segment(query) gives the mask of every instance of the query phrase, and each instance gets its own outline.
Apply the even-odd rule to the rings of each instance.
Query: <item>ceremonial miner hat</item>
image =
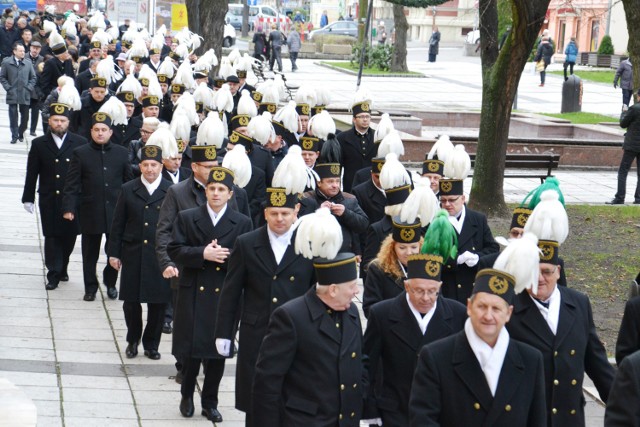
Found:
[[[142,99],[142,107],[144,108],[148,107],[157,106],[159,105],[159,100],[158,96],[147,96],[143,98]]]
[[[145,145],[141,150],[141,161],[149,160],[153,160],[162,163],[162,150],[160,147],[153,145]]]
[[[181,139],[177,139],[176,142],[177,142],[178,150],[179,154],[183,154],[186,149],[189,143]]]
[[[355,95],[351,106],[351,110],[354,117],[362,113],[371,113],[371,95],[366,89],[360,88]]]
[[[102,47],[102,46],[101,42],[96,40],[97,41],[92,41],[90,44],[91,49],[101,49]]]
[[[255,90],[251,92],[251,98],[256,102],[259,104],[262,101],[263,95],[262,93],[256,90]]]
[[[540,249],[540,253],[539,257],[540,259],[540,263],[546,263],[555,265],[559,265],[559,244],[557,241],[545,240],[538,240],[538,248]]]
[[[334,259],[320,258],[314,258],[313,263],[317,280],[319,285],[326,285],[346,283],[357,279],[357,261],[355,255],[352,253],[339,253]]]
[[[320,142],[319,138],[317,138],[309,136],[301,136],[300,139],[299,144],[303,151],[307,151],[316,152],[320,151]]]
[[[372,173],[380,174],[378,173],[380,173],[385,162],[385,158],[384,158],[377,157],[372,159],[371,172]]]
[[[554,189],[550,189],[545,191],[540,195],[539,202],[531,213],[524,226],[525,233],[529,232],[534,234],[539,239],[538,246],[542,253],[540,255],[540,262],[558,265],[558,251],[559,247],[566,239],[568,235],[569,229],[568,217],[565,209],[560,199],[560,193]]]
[[[90,88],[97,88],[95,87],[102,88],[107,88],[107,80],[104,78],[99,77],[95,77],[90,80]]]
[[[476,275],[472,293],[473,294],[480,292],[489,293],[501,297],[511,306],[514,297],[515,279],[513,276],[505,272],[493,269],[484,269],[479,271]]]
[[[216,88],[218,89],[222,87],[226,82],[226,81],[223,77],[219,76],[217,76],[214,80],[214,88]]]
[[[135,104],[136,99],[134,93],[129,91],[121,91],[123,92],[119,92],[116,96],[121,102],[126,103],[133,103]]]
[[[279,187],[275,188],[267,188],[267,194],[266,207],[278,207],[278,208],[282,207],[294,209],[298,201],[298,198],[296,194],[287,194],[286,189],[284,188]]]
[[[436,159],[424,159],[422,167],[422,175],[429,173],[432,174],[437,174],[443,177],[444,166],[444,162],[440,160]]]
[[[523,207],[518,207],[514,209],[511,222],[510,228],[524,228],[527,221],[533,210]]]
[[[69,117],[71,112],[70,106],[65,104],[59,103],[52,103],[50,106],[50,116],[54,116],[55,115]]]
[[[416,254],[408,256],[407,271],[407,275],[409,279],[424,279],[437,281],[441,281],[441,275],[443,263],[443,259],[440,255],[424,254]]]
[[[272,114],[275,114],[277,110],[277,104],[275,103],[265,102],[261,102],[259,105],[258,110],[258,114],[262,114],[264,112],[268,112]]]
[[[103,112],[97,112],[92,115],[92,126],[93,126],[97,124],[104,124],[110,127],[112,126],[112,118],[107,114]]]
[[[170,94],[178,94],[182,95],[185,92],[186,88],[184,85],[176,83],[172,83],[170,87]]]
[[[415,243],[420,241],[421,235],[421,223],[416,221],[411,223],[402,222],[399,217],[394,217],[392,220],[392,237],[395,242],[402,243]]]
[[[195,145],[191,147],[192,155],[192,162],[196,163],[200,163],[213,161],[217,160],[217,153],[216,146],[212,145]]]
[[[161,83],[170,84],[171,80],[167,75],[161,74],[157,74],[157,78],[159,83]]]
[[[222,184],[226,186],[231,190],[233,190],[233,186],[234,176],[233,172],[229,169],[219,166],[215,166],[210,171],[208,179],[207,184],[214,183],[218,183]]]
[[[241,127],[246,127],[248,126],[251,119],[250,115],[244,114],[239,114],[231,118],[231,121],[229,126],[229,130],[235,130]]]
[[[324,105],[317,105],[311,108],[311,114],[314,115],[319,114],[326,109],[326,106]]]
[[[321,164],[317,164],[314,166],[314,170],[317,174],[320,179],[329,178],[341,178],[341,174],[342,168],[339,163],[323,163]]]
[[[253,150],[253,138],[247,136],[241,133],[233,131],[229,137],[229,142],[233,144],[242,144],[245,148],[248,154]]]
[[[302,103],[298,103],[297,105],[296,103],[296,111],[299,115],[306,116],[310,116],[310,112],[311,112],[309,104]]]
[[[458,144],[454,149],[447,157],[444,166],[443,172],[447,179],[441,179],[439,185],[440,195],[457,195],[459,196],[464,194],[463,184],[464,180],[469,174],[471,167],[471,163],[470,158],[463,144]]]

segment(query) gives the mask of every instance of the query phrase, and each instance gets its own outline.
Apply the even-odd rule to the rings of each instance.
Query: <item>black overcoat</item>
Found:
[[[88,139],[91,139],[91,132],[92,118],[93,114],[99,111],[99,110],[110,97],[108,93],[101,102],[96,102],[89,93],[86,96],[81,98],[81,110],[73,111],[71,115],[70,126],[70,130]]]
[[[163,179],[157,189],[150,196],[140,177],[123,185],[115,208],[107,253],[109,257],[114,257],[122,260],[122,269],[121,273],[119,299],[127,302],[150,303],[166,303],[170,301],[171,295],[169,281],[163,278],[158,263],[155,252],[155,235],[161,204],[171,183]]]
[[[342,160],[342,165],[344,169],[344,173],[342,181],[344,191],[351,192],[351,188],[356,172],[363,168],[371,166],[371,160],[376,156],[378,145],[374,143],[374,130],[370,127],[363,136],[357,134],[354,127],[337,135],[337,139],[341,146]]]
[[[123,147],[108,143],[101,146],[92,141],[74,150],[67,176],[64,189],[64,194],[62,206],[63,212],[72,212],[79,218],[81,233],[86,234],[98,234],[109,233],[110,227],[113,220],[113,213],[119,192],[122,185],[133,178],[127,156],[127,151]]]
[[[555,337],[531,297],[525,292],[515,297],[513,315],[506,325],[511,337],[531,345],[542,352],[544,360],[544,373],[548,414],[548,426],[585,426],[584,399],[582,387],[585,373],[591,378],[602,399],[606,404],[613,380],[614,370],[608,361],[606,352],[598,337],[594,326],[590,302],[587,296],[567,287],[558,287],[561,297],[561,306],[556,336]]]
[[[484,374],[463,330],[456,334],[425,346],[420,352],[411,392],[409,404],[410,427],[436,426],[447,427],[475,426],[498,427],[546,427],[543,370],[542,356],[539,351],[514,339],[510,340],[499,378],[495,396],[492,395]]]
[[[251,409],[250,399],[255,365],[262,340],[266,334],[269,317],[274,310],[289,301],[302,295],[315,284],[315,276],[312,261],[296,254],[292,243],[288,246],[280,263],[276,264],[266,225],[238,238],[229,261],[229,271],[225,279],[220,300],[216,334],[217,338],[233,339],[239,318],[240,320],[239,347],[236,374],[236,408],[246,412]],[[295,242],[295,232],[290,241]]]
[[[366,317],[368,317],[370,308],[375,304],[381,301],[391,299],[404,292],[404,278],[395,278],[384,272],[378,264],[375,262],[369,265],[364,283],[363,300],[363,311]]]
[[[274,311],[269,322],[268,329],[259,353],[254,380],[252,410],[253,418],[260,421],[260,426],[271,426],[358,427],[361,416],[363,394],[365,385],[363,379],[362,331],[358,310],[353,304],[343,313],[341,322],[342,334],[323,303],[316,294],[316,289],[312,288],[303,296],[290,301]]]
[[[180,360],[187,358],[223,358],[216,351],[214,336],[219,298],[225,277],[227,273],[228,262],[218,263],[205,260],[203,256],[204,249],[212,240],[217,239],[217,243],[226,248],[232,249],[237,237],[252,230],[251,219],[227,207],[215,228],[205,205],[195,208],[179,212],[172,230],[172,239],[167,248],[168,254],[175,263],[182,266],[180,274],[178,296],[175,310],[172,353]]]
[[[358,201],[359,204],[368,217],[370,224],[374,223],[380,220],[385,216],[384,209],[386,205],[386,198],[383,192],[374,185],[370,177],[369,180],[362,183],[357,186],[353,187],[352,192]]]
[[[461,231],[458,235],[458,256],[467,251],[476,254],[480,257],[499,251],[500,247],[493,237],[485,215],[481,213],[466,208],[465,217]],[[476,274],[478,270],[478,266],[470,267],[465,264],[458,265],[456,260],[450,260],[444,267],[442,273],[442,283],[441,292],[444,297],[455,299],[465,304],[471,294]]]
[[[366,418],[382,418],[385,427],[405,427],[409,424],[408,407],[412,381],[421,348],[430,343],[463,330],[467,315],[465,306],[456,301],[439,297],[434,313],[423,336],[413,313],[408,305],[406,292],[402,292],[398,296],[374,305],[371,309],[364,337],[363,350],[369,361],[368,370],[370,389],[380,391],[378,395],[368,400],[365,409]],[[379,378],[378,366],[382,366],[383,378]]]
[[[87,143],[86,139],[68,132],[59,150],[50,132],[33,140],[28,156],[24,190],[22,197],[22,203],[35,203],[36,182],[38,182],[38,197],[43,233],[46,237],[58,237],[72,234],[76,235],[79,233],[78,220],[70,221],[63,219],[62,203],[64,187],[73,151],[77,148]]]
[[[625,308],[620,327],[618,337],[616,342],[615,355],[616,362],[619,367],[625,357],[639,350],[640,350],[640,295],[629,299],[626,303]]]
[[[640,427],[640,405],[637,404],[640,399],[640,351],[637,351],[625,358],[619,366],[611,391],[607,405],[604,422],[604,427]]]
[[[49,95],[53,89],[57,88],[57,81],[59,77],[65,75],[73,79],[75,76],[75,72],[73,67],[73,63],[71,59],[62,62],[55,57],[45,60],[42,73],[38,79],[38,84],[42,92],[45,96]]]

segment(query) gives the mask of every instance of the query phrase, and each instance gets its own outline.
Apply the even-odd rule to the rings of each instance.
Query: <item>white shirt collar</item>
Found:
[[[271,248],[275,257],[277,265],[280,263],[290,243],[292,233],[294,228],[292,227],[285,233],[281,235],[278,235],[271,230],[267,224],[267,232],[269,239]]]
[[[559,319],[559,315],[561,303],[561,295],[557,283],[554,290],[546,301],[543,302],[549,302],[549,307],[547,308],[543,306],[540,302],[530,295],[536,306],[547,323],[554,336],[557,332],[557,328]]]
[[[206,204],[208,212],[214,226],[215,227],[226,211],[227,209],[227,204],[225,204],[221,210],[217,213],[215,213],[208,203]]]
[[[141,180],[143,184],[146,188],[150,196],[151,195],[152,195],[154,191],[158,188],[162,180],[162,176],[163,175],[159,174],[155,181],[151,183],[149,182],[141,175]]]
[[[437,306],[437,299],[436,301],[431,309],[426,313],[424,317],[422,317],[421,313],[413,306],[410,300],[408,293],[407,292],[406,298],[408,305],[411,311],[414,315],[421,331],[424,336],[427,328],[430,321],[433,317]]]
[[[493,348],[491,347],[477,335],[472,325],[471,320],[467,318],[464,328],[465,334],[472,350],[475,355],[484,374],[492,394],[494,397],[496,392],[500,374],[509,343],[509,335],[505,326],[501,330],[496,343]]]
[[[450,215],[448,218],[451,223],[459,234],[461,233],[462,228],[466,214],[466,208],[463,204],[462,210],[460,212],[460,218],[458,219],[454,216]]]
[[[64,134],[62,138],[61,138],[56,135],[52,133],[52,137],[58,149],[60,149],[66,137],[66,133]]]
[[[167,172],[171,179],[174,184],[178,183],[179,182],[180,174],[180,169],[177,169],[175,173],[168,170],[167,171]]]

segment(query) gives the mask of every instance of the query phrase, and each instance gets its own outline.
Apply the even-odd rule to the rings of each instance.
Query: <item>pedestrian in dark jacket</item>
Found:
[[[254,57],[260,61],[264,60],[269,59],[269,55],[266,36],[263,31],[263,27],[260,25],[258,25],[254,34],[252,41],[254,45]]]
[[[13,55],[4,59],[0,68],[0,82],[7,93],[6,96],[6,102],[9,106],[9,117],[11,133],[11,143],[15,144],[18,140],[23,141],[23,134],[26,129],[29,115],[29,106],[31,102],[31,93],[34,89],[36,82],[36,75],[30,60],[25,61],[25,47],[21,44],[15,43],[13,47]],[[18,126],[18,111],[20,114],[20,123]]]
[[[269,66],[271,71],[273,72],[274,64],[277,60],[278,70],[283,73],[283,68],[282,64],[281,53],[282,46],[284,43],[284,37],[281,31],[277,27],[274,23],[268,38],[270,49],[270,53]]]
[[[437,26],[433,26],[432,34],[429,40],[429,62],[436,62],[436,57],[439,52],[439,43],[441,38],[441,34],[439,31]]]
[[[640,165],[640,104],[634,104],[626,110],[622,112],[620,119],[620,126],[628,131],[625,134],[623,146],[623,154],[618,172],[618,186],[614,199],[606,204],[624,204],[626,192],[626,182],[628,173],[635,158],[636,165]],[[634,204],[640,204],[640,168],[638,168],[638,181],[634,195]]]
[[[541,42],[537,50],[534,60],[536,63],[542,60],[544,61],[544,68],[540,72],[540,78],[541,82],[539,86],[543,87],[545,83],[546,71],[547,66],[550,64],[553,53],[553,48],[550,42],[548,37],[543,37]]]
[[[41,91],[38,81],[42,72],[44,64],[44,58],[40,55],[41,45],[38,41],[33,41],[29,48],[30,53],[26,56],[32,63],[32,65],[36,74],[36,84],[31,93],[30,114],[30,136],[36,136],[36,130],[39,118],[41,102],[43,101],[44,95]]]
[[[563,65],[565,82],[568,80],[567,72],[567,68],[570,67],[570,74],[573,75],[573,70],[577,59],[578,49],[576,42],[576,38],[572,36],[570,41],[565,49],[565,61]]]
[[[289,34],[287,38],[287,43],[289,52],[289,56],[291,61],[292,67],[292,71],[295,72],[298,68],[296,64],[298,54],[300,50],[301,46],[301,40],[299,32],[297,30],[293,29]]]
[[[633,93],[633,73],[632,64],[629,58],[620,63],[615,75],[613,84],[615,89],[618,85],[618,82],[622,90],[623,100],[623,110],[628,107]]]

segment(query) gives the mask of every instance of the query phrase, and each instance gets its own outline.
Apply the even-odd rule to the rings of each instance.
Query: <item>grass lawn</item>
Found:
[[[597,124],[603,122],[618,122],[619,118],[603,115],[595,113],[581,112],[575,112],[571,113],[562,113],[558,114],[550,113],[539,113],[546,116],[547,116],[569,120],[574,124]]]
[[[595,82],[611,84],[612,86],[615,75],[615,71],[611,70],[603,71],[582,71],[574,70],[574,74],[581,78],[581,79]],[[564,76],[563,71],[546,71],[549,73]]]
[[[386,71],[383,71],[376,68],[364,68],[363,73],[371,75],[381,75],[396,74],[409,75],[422,76],[422,73],[414,72],[410,71],[406,73],[402,73]],[[321,63],[340,68],[357,73],[359,68],[356,64],[352,66],[350,62],[336,61],[322,61]]]
[[[588,295],[592,303],[594,319],[598,334],[609,354],[613,354],[629,286],[640,270],[638,255],[640,251],[640,206],[635,205],[617,206],[591,205],[566,205],[570,229],[568,238],[560,248],[560,255],[564,260],[568,286]],[[489,218],[492,232],[495,236],[506,236],[510,223],[510,219]]]

